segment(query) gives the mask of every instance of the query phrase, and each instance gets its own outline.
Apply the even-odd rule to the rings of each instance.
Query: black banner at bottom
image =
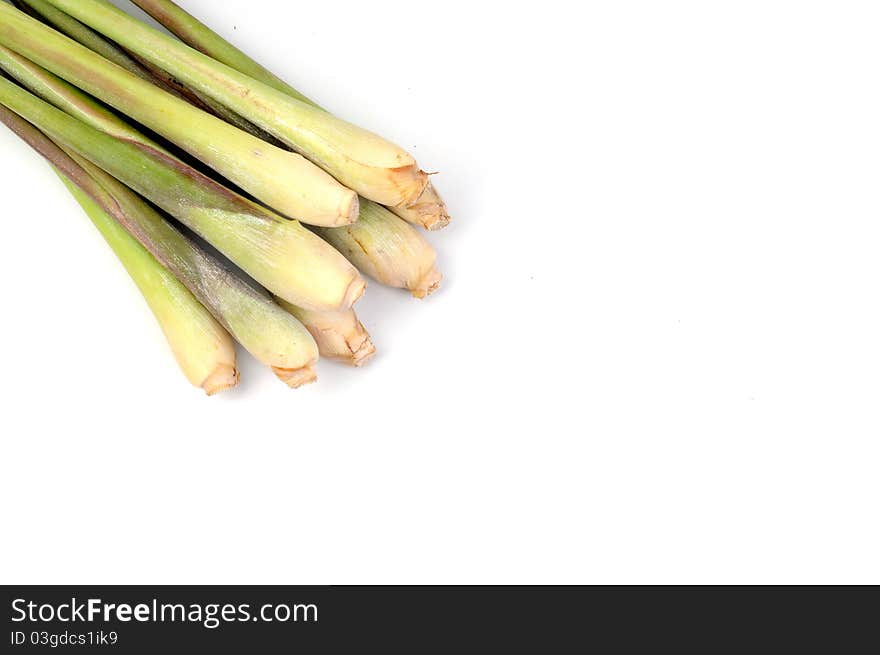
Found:
[[[1,652],[17,653],[66,652],[138,653],[235,651],[243,653],[334,653],[351,648],[381,652],[409,652],[442,649],[452,652],[493,652],[502,647],[515,647],[517,652],[577,652],[600,646],[603,652],[642,652],[645,647],[705,652],[726,648],[746,649],[750,652],[787,652],[798,644],[829,652],[853,652],[878,643],[873,629],[880,604],[880,592],[874,587],[235,587],[81,587],[0,587],[6,620]]]

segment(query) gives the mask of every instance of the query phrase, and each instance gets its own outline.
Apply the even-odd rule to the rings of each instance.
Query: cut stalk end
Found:
[[[376,349],[369,334],[353,312],[315,314],[310,315],[304,323],[314,337],[319,346],[322,356],[356,367],[361,367],[376,354]]]
[[[376,354],[376,349],[369,334],[352,311],[337,313],[311,314],[303,322],[312,334],[319,346],[322,357],[335,360],[356,367],[361,367]]]
[[[211,396],[233,388],[239,383],[239,371],[233,366],[224,364],[217,367],[200,385],[207,395]]]
[[[295,389],[314,382],[318,379],[313,363],[297,369],[289,369],[277,367],[271,367],[277,377],[292,389]]]
[[[350,309],[364,294],[367,287],[367,283],[362,277],[358,276],[352,282],[349,286],[340,309]]]
[[[409,203],[404,203],[395,207],[391,208],[394,213],[408,222],[431,231],[436,231],[447,227],[451,221],[446,204],[442,199],[431,182],[428,182],[424,190],[416,200]]]
[[[308,310],[291,304],[279,298],[278,303],[299,320],[311,334],[318,346],[321,357],[333,359],[355,366],[361,366],[375,354],[376,350],[368,332],[358,318],[353,309],[335,312],[321,312]]]
[[[343,196],[339,212],[339,218],[334,227],[340,227],[352,224],[358,220],[359,212],[359,196],[353,191],[346,196]]]
[[[360,218],[356,224],[338,229],[314,228],[317,233],[347,258],[362,273],[388,286],[410,290],[416,297],[424,298],[438,288],[441,278],[435,267],[437,258],[436,252],[418,230],[383,206],[362,198]]]
[[[429,220],[425,224],[426,229],[430,231],[438,231],[448,226],[451,222],[451,218],[449,215],[441,216],[437,216],[435,217],[429,217]]]
[[[413,163],[395,168],[388,169],[389,190],[396,196],[396,200],[389,204],[409,205],[417,201],[422,195],[430,182],[428,173],[424,172],[414,160]],[[387,200],[380,198],[370,198],[381,204],[387,204]]]
[[[377,352],[369,334],[352,311],[339,313],[311,314],[304,323],[316,340],[323,356],[340,361],[356,367],[362,366]]]
[[[352,351],[350,362],[354,367],[361,367],[376,354],[376,349],[369,335],[364,333],[363,339],[359,345],[356,342],[348,344]]]
[[[419,299],[423,299],[435,292],[440,288],[442,280],[442,274],[435,268],[431,268],[426,274],[410,287],[413,296]]]

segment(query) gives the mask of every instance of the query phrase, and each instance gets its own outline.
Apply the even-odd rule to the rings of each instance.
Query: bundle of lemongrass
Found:
[[[435,267],[436,253],[414,226],[436,231],[450,223],[445,204],[411,155],[389,141],[333,116],[244,54],[169,0],[131,0],[178,38],[150,27],[103,0],[12,0],[16,8],[0,0],[0,120],[49,161],[124,265],[149,304],[189,382],[211,394],[236,386],[238,376],[233,339],[293,388],[314,380],[318,354],[359,366],[375,352],[370,337],[351,308],[366,290],[361,272],[383,284],[405,289],[422,299],[438,287],[441,277]],[[164,140],[162,144],[144,134],[121,116],[147,127]],[[200,162],[217,174],[210,177],[186,162]],[[206,250],[198,240],[208,242],[220,256]],[[163,212],[186,227],[178,228]]]

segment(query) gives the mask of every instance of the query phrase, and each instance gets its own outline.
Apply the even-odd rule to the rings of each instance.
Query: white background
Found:
[[[359,308],[382,354],[362,371],[322,363],[319,384],[292,393],[242,352],[242,386],[229,394],[206,399],[181,377],[153,319],[122,268],[46,165],[6,131],[0,132],[0,167],[3,183],[3,337],[0,581],[18,583],[880,583],[878,508],[880,341],[878,230],[880,161],[879,10],[875,2],[586,2],[498,3],[450,0],[427,7],[410,1],[284,2],[277,0],[187,0],[182,4],[332,111],[409,147],[435,177],[457,220],[448,230],[431,236],[447,279],[443,291],[423,303],[373,284]]]

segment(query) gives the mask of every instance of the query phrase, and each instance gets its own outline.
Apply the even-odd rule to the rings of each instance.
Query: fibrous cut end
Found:
[[[366,281],[361,276],[357,276],[349,286],[341,305],[341,309],[349,309],[364,295],[367,285]]]
[[[236,367],[224,364],[219,366],[204,380],[200,386],[208,396],[212,396],[216,394],[236,387],[239,382],[239,373]]]
[[[297,369],[289,369],[272,366],[272,369],[276,376],[291,388],[295,389],[314,382],[317,380],[317,375],[313,364],[309,364],[305,366]]]
[[[350,362],[353,366],[358,367],[362,366],[376,354],[376,349],[369,335],[365,335],[365,338],[360,345],[356,346],[352,345],[352,354]]]
[[[438,231],[445,228],[451,223],[451,217],[447,214],[443,214],[432,212],[423,216],[423,224],[426,229],[430,231]]]
[[[431,182],[428,182],[423,191],[416,200],[391,208],[393,212],[408,222],[431,231],[436,231],[447,227],[451,221],[447,206]]]
[[[410,287],[413,296],[419,299],[423,299],[435,292],[440,288],[442,280],[442,274],[435,268],[431,268],[425,275]]]
[[[359,197],[353,190],[348,194],[344,194],[338,214],[338,222],[331,227],[341,227],[355,223],[358,219],[360,208]]]
[[[418,200],[422,195],[430,182],[428,174],[419,168],[418,164],[414,164],[399,167],[393,169],[389,169],[389,176],[391,183],[397,190],[401,205],[407,205],[412,204]]]
[[[327,328],[315,331],[315,336],[321,350],[322,355],[356,367],[362,366],[375,355],[376,349],[369,334],[358,320],[350,331],[342,332],[337,328]]]

